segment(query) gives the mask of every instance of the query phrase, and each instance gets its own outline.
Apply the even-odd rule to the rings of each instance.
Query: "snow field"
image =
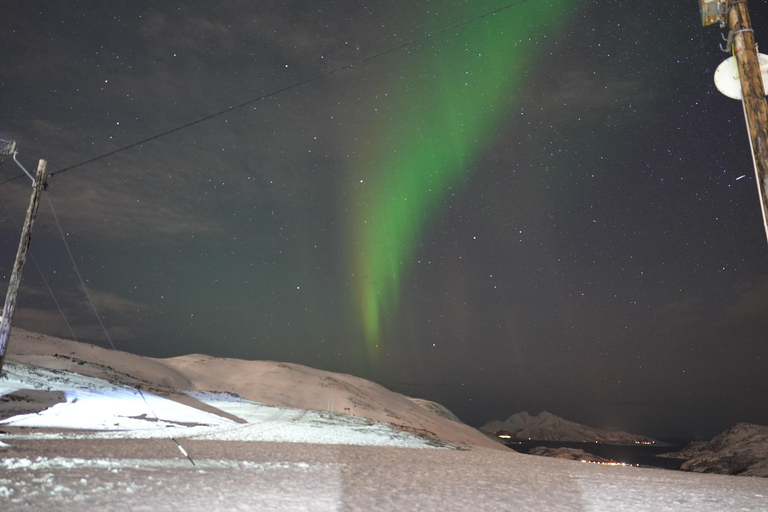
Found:
[[[40,439],[66,438],[75,439],[91,438],[110,439],[141,438],[186,438],[227,441],[306,442],[320,444],[342,444],[434,448],[435,444],[421,437],[397,430],[388,425],[352,416],[271,406],[250,401],[229,393],[187,391],[186,395],[219,411],[241,418],[242,423],[146,392],[142,395],[135,389],[98,378],[85,376],[66,371],[32,368],[18,364],[7,364],[4,376],[0,381],[0,394],[7,395],[31,386],[39,390],[64,393],[66,400],[38,412],[14,416],[0,422],[0,426],[69,429],[76,432],[31,434]],[[21,437],[17,434],[2,436],[7,440]]]

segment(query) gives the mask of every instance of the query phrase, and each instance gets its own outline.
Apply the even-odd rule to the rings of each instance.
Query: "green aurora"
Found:
[[[376,140],[360,151],[357,172],[362,185],[353,199],[352,230],[355,285],[368,356],[374,358],[379,352],[384,330],[398,309],[401,284],[425,228],[447,201],[450,191],[463,183],[472,163],[496,131],[515,101],[514,95],[523,85],[528,70],[550,42],[548,35],[553,33],[570,13],[575,0],[529,0],[512,7],[428,39],[418,47],[409,47],[410,58],[404,68],[396,71],[387,87],[388,115],[376,117],[371,126]],[[446,20],[466,20],[505,6],[509,0],[462,2],[431,23],[436,27]]]

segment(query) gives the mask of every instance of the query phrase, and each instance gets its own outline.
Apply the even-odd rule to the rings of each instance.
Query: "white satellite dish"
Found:
[[[742,100],[742,92],[737,63],[736,58],[732,56],[721,63],[716,70],[714,76],[714,81],[716,86],[721,93],[730,98],[738,100]],[[768,96],[768,55],[764,54],[758,54],[760,67],[764,88],[764,94]]]

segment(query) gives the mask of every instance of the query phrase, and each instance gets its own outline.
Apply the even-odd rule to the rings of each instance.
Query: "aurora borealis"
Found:
[[[492,16],[437,38],[418,50],[418,57],[392,81],[392,114],[377,131],[382,139],[369,143],[376,151],[360,156],[361,183],[368,183],[354,199],[353,229],[357,232],[354,246],[361,313],[369,353],[376,354],[384,324],[398,309],[401,281],[425,226],[444,202],[447,192],[460,184],[474,157],[484,146],[512,105],[517,89],[522,86],[528,67],[543,53],[541,45],[570,12],[572,0],[524,3],[510,16]],[[447,19],[469,19],[478,12],[475,4],[449,8]],[[505,6],[504,1],[484,2],[484,13]]]
[[[157,358],[200,352],[220,357],[282,361],[361,376],[401,393],[440,402],[472,426],[527,410],[532,414],[545,410],[572,421],[655,436],[710,437],[736,421],[766,424],[768,260],[741,105],[716,91],[711,76],[724,57],[717,27],[702,28],[695,1],[669,5],[667,14],[617,0],[414,0],[409,2],[263,1],[161,3],[156,1],[65,3],[30,0],[12,3],[6,14],[15,22],[0,35],[5,70],[0,81],[0,132],[21,134],[19,159],[30,169],[43,157],[55,173],[161,133],[168,134],[51,177],[48,192],[89,292],[118,349]],[[46,281],[28,264],[14,322],[24,329],[65,337],[72,336],[47,287],[47,281],[79,341],[108,345],[76,277],[47,204],[42,202],[31,247]],[[17,180],[0,185],[0,274],[8,281],[28,196],[27,183]],[[768,1],[749,0],[757,41],[766,46]],[[8,158],[0,167],[0,183],[20,172]]]

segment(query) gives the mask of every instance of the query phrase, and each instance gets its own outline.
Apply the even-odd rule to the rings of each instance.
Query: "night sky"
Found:
[[[472,426],[520,412],[548,411],[573,421],[661,437],[711,437],[737,420],[768,425],[768,254],[742,106],[717,92],[711,77],[722,60],[720,27],[701,27],[698,1],[643,6],[631,1],[528,0],[509,7],[511,0],[312,1],[15,1],[5,2],[0,81],[0,133],[20,137],[19,160],[31,171],[43,157],[53,173],[47,191],[92,299],[118,349],[157,358],[200,352],[221,357],[286,361],[366,377],[399,392],[441,402]],[[78,340],[109,347],[69,259],[47,200],[42,201],[31,249]],[[33,261],[27,266],[14,324],[25,329],[70,338],[71,333]],[[0,185],[0,275],[6,288],[30,191],[26,176]],[[749,0],[757,41],[768,47],[768,1]],[[245,106],[89,163],[84,162],[241,104]],[[0,182],[19,176],[20,169],[8,157],[0,168]]]

